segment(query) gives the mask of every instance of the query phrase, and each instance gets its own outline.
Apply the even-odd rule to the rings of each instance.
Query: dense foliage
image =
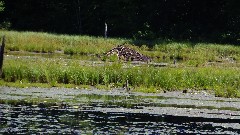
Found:
[[[4,9],[4,5],[3,1],[0,1],[0,11],[1,13]]]
[[[4,0],[5,6],[5,10],[0,16],[2,25],[11,29],[17,30],[40,31],[69,34],[82,34],[102,36],[104,35],[105,21],[108,25],[108,35],[112,37],[133,37],[137,39],[154,39],[158,38],[165,39],[187,40],[196,41],[206,41],[226,43],[225,42],[239,44],[240,38],[240,1],[236,0],[170,0],[147,0],[143,1],[137,0],[57,0]]]

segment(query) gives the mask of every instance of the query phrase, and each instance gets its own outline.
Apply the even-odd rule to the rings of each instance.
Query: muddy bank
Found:
[[[103,90],[99,90],[95,88],[88,89],[68,88],[60,88],[56,87],[50,88],[22,88],[4,87],[0,87],[0,100],[27,100],[34,99],[42,101],[49,99],[54,99],[59,102],[59,101],[66,102],[71,105],[77,105],[83,102],[95,102],[99,101],[103,102],[108,101],[116,102],[121,101],[127,102],[128,101],[135,102],[138,104],[149,104],[165,107],[188,108],[211,109],[227,110],[236,111],[240,111],[240,99],[236,98],[228,98],[216,97],[212,94],[206,91],[192,91],[187,93],[183,93],[180,91],[171,92],[163,93],[149,93],[131,92],[127,92],[123,89]]]

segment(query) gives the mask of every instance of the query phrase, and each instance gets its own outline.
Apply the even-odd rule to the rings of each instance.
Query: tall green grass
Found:
[[[19,81],[27,83],[47,83],[55,87],[58,83],[62,84],[89,85],[95,86],[99,85],[103,85],[117,87],[122,87],[125,83],[127,79],[130,86],[137,89],[134,90],[138,91],[137,87],[138,88],[144,87],[147,88],[155,88],[159,90],[168,90],[168,91],[189,89],[200,90],[206,89],[207,90],[215,90],[217,95],[218,96],[235,97],[239,97],[240,81],[240,68],[212,68],[208,67],[192,68],[158,68],[145,66],[139,67],[126,68],[120,63],[115,63],[110,65],[106,64],[102,66],[83,66],[77,63],[72,62],[64,63],[55,62],[46,60],[44,61],[30,62],[26,60],[10,60],[7,62],[5,62],[3,70],[3,80],[7,82],[14,82]]]
[[[63,51],[67,54],[91,54],[102,53],[110,49],[117,44],[119,44],[128,41],[125,39],[107,39],[99,37],[83,36],[71,35],[59,35],[46,33],[36,32],[27,32],[5,31],[0,31],[0,35],[6,35],[6,49],[12,51],[19,51],[38,52],[42,52],[47,53],[45,52]]]
[[[215,90],[216,96],[235,97],[240,97],[239,92],[240,76],[239,72],[240,52],[240,47],[232,45],[226,45],[207,43],[174,42],[154,41],[149,46],[147,41],[136,41],[129,39],[107,39],[100,37],[69,35],[59,35],[46,33],[28,32],[4,31],[0,31],[0,35],[6,35],[6,53],[13,51],[19,51],[28,55],[28,52],[47,53],[60,53],[75,55],[80,56],[67,61],[60,59],[12,59],[10,58],[4,61],[3,74],[3,81],[8,82],[39,83],[44,83],[53,86],[60,84],[89,85],[93,86],[104,85],[111,87],[121,87],[128,80],[131,87],[138,91],[155,92],[158,90],[167,90],[200,89]],[[139,67],[133,67],[127,68],[121,63],[107,64],[107,62],[102,66],[85,66],[79,63],[78,58],[92,60],[92,56],[96,54],[102,54],[119,44],[127,42],[127,45],[144,54],[152,57],[154,62],[164,62],[171,63],[177,59],[177,65],[163,68],[150,67],[147,65]],[[208,66],[211,62],[217,66]],[[136,47],[135,43],[139,44]],[[19,55],[15,53],[13,55]]]
[[[57,51],[61,51],[65,54],[78,55],[84,55],[88,57],[97,54],[103,54],[117,45],[121,44],[126,42],[128,46],[137,50],[146,55],[152,57],[154,62],[172,62],[175,58],[178,62],[182,62],[188,66],[199,66],[203,65],[208,62],[220,62],[227,63],[236,62],[240,62],[240,47],[232,45],[225,45],[209,43],[200,43],[182,42],[166,41],[168,42],[161,41],[149,42],[150,46],[147,41],[135,41],[131,39],[127,39],[113,38],[106,39],[101,37],[81,36],[73,35],[59,35],[46,33],[28,32],[4,31],[0,31],[0,35],[6,35],[6,50],[9,51],[43,52],[53,53]],[[137,42],[138,46],[135,45]]]

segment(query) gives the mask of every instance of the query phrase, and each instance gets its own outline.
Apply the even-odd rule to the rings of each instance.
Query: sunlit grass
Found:
[[[18,61],[13,60],[9,60],[4,63],[3,72],[3,80],[6,82],[13,82],[36,83],[46,83],[52,87],[60,86],[59,84],[88,85],[99,87],[100,86],[107,86],[103,88],[109,88],[122,87],[128,79],[129,84],[135,91],[150,92],[158,92],[164,90],[170,91],[179,90],[189,89],[200,90],[216,90],[218,96],[235,97],[239,96],[240,73],[240,68],[208,67],[190,67],[168,68],[170,67],[162,68],[158,68],[145,66],[137,67],[126,68],[120,63],[115,63],[110,65],[106,63],[104,66],[84,66],[78,63],[75,63],[70,61],[66,63],[61,63],[58,61],[45,60],[32,62],[34,61],[23,60],[19,59]]]
[[[46,33],[34,32],[26,32],[6,31],[0,31],[0,35],[6,35],[6,50],[17,51],[39,52],[48,53],[46,52],[63,51],[67,54],[93,54],[102,53],[108,50],[117,44],[120,44],[127,41],[126,39],[107,39],[99,37],[83,36],[71,35],[59,35]]]
[[[189,66],[201,66],[208,62],[223,62],[227,63],[238,62],[240,61],[240,47],[232,45],[225,45],[209,43],[201,43],[181,42],[167,41],[169,42],[159,41],[151,42],[151,46],[148,46],[146,41],[135,41],[131,39],[111,38],[106,39],[102,37],[83,36],[73,35],[60,35],[47,33],[35,32],[27,32],[5,31],[0,31],[0,35],[6,35],[6,51],[21,51],[43,53],[53,53],[59,51],[65,54],[87,56],[87,57],[98,54],[98,55],[102,55],[109,50],[116,46],[120,44],[127,43],[126,45],[134,49],[139,51],[144,54],[149,56],[156,62],[172,62],[174,59]],[[137,46],[134,44],[137,43]]]
[[[200,90],[215,90],[216,96],[233,97],[240,97],[239,91],[240,77],[239,71],[240,53],[240,47],[232,45],[225,45],[209,43],[201,43],[179,42],[170,41],[166,42],[162,41],[157,41],[153,42],[148,46],[146,41],[135,41],[131,39],[126,39],[112,38],[106,39],[102,37],[81,36],[75,35],[59,35],[47,33],[27,32],[5,31],[0,31],[0,36],[6,35],[6,54],[21,55],[25,54],[31,57],[37,53],[61,54],[62,59],[45,59],[41,58],[31,59],[17,59],[9,58],[4,61],[3,76],[0,85],[13,85],[14,83],[20,87],[27,87],[34,83],[33,86],[54,87],[64,86],[69,87],[81,87],[93,86],[102,89],[109,89],[117,87],[123,87],[127,80],[130,86],[133,91],[150,92],[157,92],[189,89]],[[102,55],[109,50],[116,46],[126,42],[126,45],[152,58],[154,62],[164,62],[170,65],[162,68],[145,65],[138,67],[131,66],[126,68],[122,62],[118,62],[117,57],[113,56],[106,60],[106,57],[97,58],[97,55]],[[100,66],[96,66],[89,64],[80,63],[77,59],[86,60],[91,60],[95,61],[102,60],[106,61]],[[177,63],[175,66],[173,63],[174,59]],[[113,61],[113,64],[109,64],[108,61]],[[33,55],[28,53],[36,52]],[[66,57],[71,60],[65,60]]]

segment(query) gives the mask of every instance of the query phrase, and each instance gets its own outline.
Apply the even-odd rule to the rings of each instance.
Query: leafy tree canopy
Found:
[[[240,43],[240,0],[67,0],[2,0],[0,7],[0,11],[4,10],[1,14],[0,19],[0,23],[5,21],[5,24],[12,24],[7,26],[14,30],[42,31],[55,33],[72,34],[82,34],[100,36],[104,36],[105,23],[107,23],[108,29],[108,37],[124,37],[148,40],[159,39],[171,39],[197,41],[206,41],[224,43]]]
[[[4,11],[4,2],[2,1],[0,1],[0,12]]]

